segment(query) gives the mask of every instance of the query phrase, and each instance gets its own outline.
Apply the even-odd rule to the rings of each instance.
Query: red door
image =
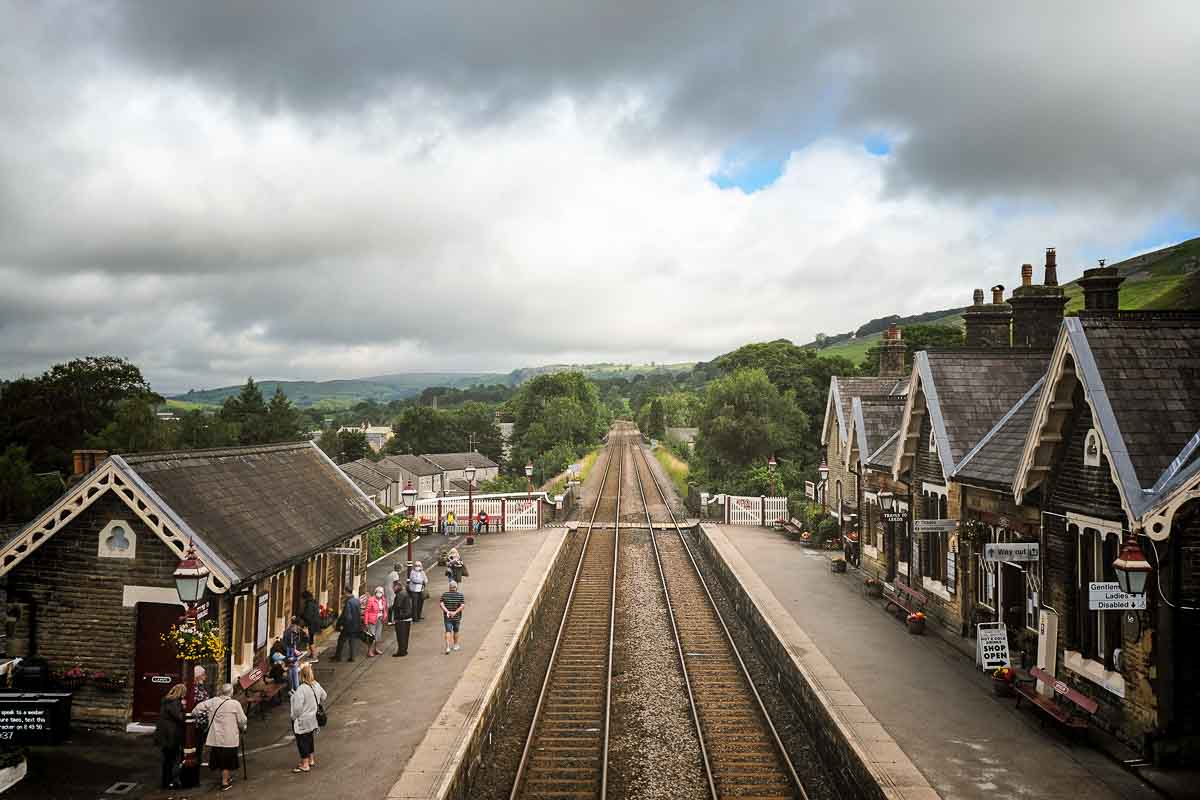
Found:
[[[181,681],[181,663],[175,657],[174,651],[161,638],[180,617],[183,609],[176,605],[140,602],[137,606],[137,638],[136,643],[133,719],[140,722],[153,721],[158,717],[161,700],[174,684]]]

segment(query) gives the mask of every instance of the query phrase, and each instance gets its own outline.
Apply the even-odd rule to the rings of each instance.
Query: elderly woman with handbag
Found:
[[[380,642],[388,615],[388,608],[383,587],[381,586],[375,589],[374,593],[367,601],[364,608],[364,620],[366,632],[370,634],[367,656],[372,657],[381,655]]]
[[[232,787],[232,775],[239,767],[238,748],[241,734],[247,728],[247,717],[240,703],[232,697],[233,689],[232,684],[224,684],[217,695],[197,705],[195,711],[205,713],[209,721],[205,745],[209,748],[209,769],[222,771],[221,792]]]
[[[326,692],[316,680],[311,665],[305,663],[300,670],[300,688],[292,694],[290,705],[291,720],[300,757],[299,765],[291,771],[295,773],[308,773],[315,764],[315,747],[314,734],[327,722],[323,705],[327,698]]]

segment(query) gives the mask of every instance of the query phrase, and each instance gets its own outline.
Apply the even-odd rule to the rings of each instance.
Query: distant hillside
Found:
[[[1200,237],[1113,264],[1126,279],[1120,290],[1120,304],[1122,309],[1135,310],[1200,308]],[[872,320],[853,332],[827,337],[820,342],[813,342],[805,346],[819,349],[820,355],[829,357],[840,356],[859,364],[892,321],[899,326],[922,324],[962,326],[962,309],[950,309],[905,317],[893,316]],[[1068,299],[1066,313],[1070,316],[1083,308],[1082,290],[1076,279],[1063,286]]]
[[[560,364],[514,370],[508,377],[514,385],[519,385],[539,375],[571,371],[580,371],[588,378],[599,379],[632,378],[638,375],[673,374],[690,371],[695,364],[691,362],[684,362],[664,364],[604,363],[586,364]]]

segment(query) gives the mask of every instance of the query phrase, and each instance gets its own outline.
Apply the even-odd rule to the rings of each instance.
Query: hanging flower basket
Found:
[[[111,674],[100,671],[92,673],[91,680],[100,689],[104,691],[113,692],[121,691],[127,687],[128,681],[124,675],[120,674]]]
[[[188,621],[172,626],[167,633],[161,635],[162,640],[174,649],[177,659],[194,662],[221,662],[225,655],[225,646],[215,621],[206,620],[198,623]]]
[[[926,618],[923,612],[919,611],[909,615],[906,619],[907,628],[909,633],[913,635],[923,635],[925,628]]]
[[[88,674],[80,665],[76,665],[68,669],[58,672],[54,674],[55,683],[60,687],[69,691],[75,691],[82,687],[88,678]]]

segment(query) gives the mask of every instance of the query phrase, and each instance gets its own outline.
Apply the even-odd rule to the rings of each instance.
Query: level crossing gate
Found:
[[[428,498],[416,501],[416,517],[437,525],[439,520],[445,520],[450,513],[454,514],[456,526],[465,526],[472,515],[477,519],[481,511],[488,514],[490,531],[521,530],[533,530],[541,527],[541,507],[543,502],[548,502],[548,496],[543,492],[531,494],[483,494],[470,497],[460,496]]]

